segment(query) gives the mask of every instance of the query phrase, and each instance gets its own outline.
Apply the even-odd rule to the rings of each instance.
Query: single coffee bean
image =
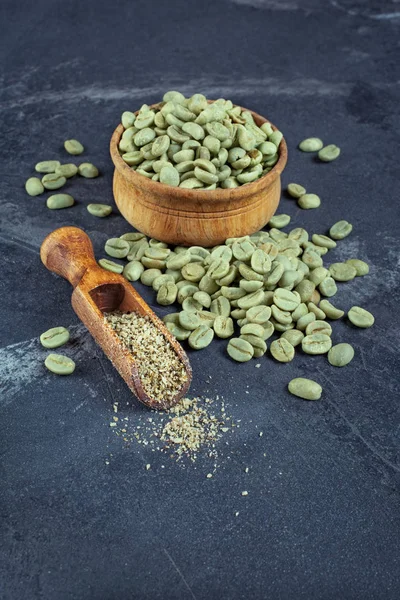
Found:
[[[282,310],[291,312],[295,310],[303,300],[299,291],[300,299],[293,292],[281,288],[277,288],[274,293],[273,300],[275,305]]]
[[[173,304],[176,300],[178,290],[174,282],[168,282],[162,285],[161,285],[157,293],[157,303],[161,305],[165,306]]]
[[[66,182],[66,178],[55,173],[49,173],[51,174],[46,174],[42,179],[42,183],[45,189],[53,190],[61,188]]]
[[[303,399],[308,400],[319,400],[322,394],[322,387],[316,382],[312,380],[304,378],[294,378],[289,382],[288,387],[289,392],[294,395]]]
[[[154,279],[152,283],[152,287],[154,291],[158,292],[161,286],[166,284],[169,283],[175,283],[173,277],[167,274],[163,274],[158,276]]]
[[[305,353],[314,355],[327,353],[330,349],[332,345],[332,340],[328,335],[324,334],[313,334],[309,335],[306,335],[302,341],[302,349]]]
[[[303,302],[301,302],[298,306],[292,313],[292,319],[293,321],[297,321],[302,317],[308,314],[308,310],[307,305]]]
[[[231,309],[229,300],[222,295],[211,302],[210,312],[211,312],[220,316],[229,317]]]
[[[254,323],[262,325],[271,318],[271,307],[262,305],[258,305],[253,307],[252,307],[246,311],[245,316],[249,323]]]
[[[254,323],[246,323],[241,327],[240,332],[241,335],[254,335],[254,336],[262,338],[264,333],[264,329],[262,325]]]
[[[321,234],[313,234],[312,237],[312,241],[315,245],[323,247],[330,249],[334,248],[337,246],[336,242],[329,237]]]
[[[121,122],[124,128],[126,129],[133,126],[136,119],[136,115],[133,113],[129,111],[125,111],[124,113],[123,111],[121,118]]]
[[[188,344],[189,342],[190,347],[196,350],[202,349],[208,346],[212,341],[214,337],[214,330],[209,327],[205,325],[201,325],[195,329],[190,335],[188,339]]]
[[[188,296],[190,297],[184,299],[182,303],[182,309],[188,312],[196,312],[196,313],[201,310],[203,308],[201,304],[192,297],[194,296]]]
[[[253,348],[254,353],[254,357],[261,357],[266,353],[267,349],[267,345],[263,339],[254,335],[248,334],[241,334],[239,339],[241,339],[251,344]]]
[[[107,259],[106,259],[101,258],[98,262],[101,267],[109,271],[120,274],[122,273],[124,268],[123,265],[114,262]]]
[[[308,138],[299,143],[299,149],[304,152],[316,152],[322,149],[323,148],[323,144],[322,140],[318,138],[312,137],[313,138]]]
[[[59,166],[60,168],[60,162],[56,160],[50,160],[46,161],[38,162],[35,166],[35,171],[36,171],[40,173],[54,173]]]
[[[198,316],[195,312],[187,311],[184,310],[179,313],[179,325],[186,329],[193,330],[197,329],[201,324],[200,320]]]
[[[223,339],[231,337],[234,333],[234,327],[232,318],[218,315],[215,319],[213,326],[215,333],[218,337]]]
[[[70,207],[74,205],[74,199],[71,195],[67,194],[55,194],[48,197],[46,204],[49,209],[55,210]]]
[[[356,276],[363,276],[369,273],[369,265],[365,262],[361,260],[357,259],[350,259],[346,260],[346,264],[348,264],[352,266],[356,271]]]
[[[296,329],[292,329],[286,331],[282,333],[280,339],[285,339],[294,347],[298,346],[302,341],[304,337],[304,334],[300,331]]]
[[[72,155],[79,155],[83,153],[84,149],[83,145],[78,141],[74,139],[69,139],[71,140],[66,140],[64,143],[64,147],[67,152]]]
[[[315,334],[324,334],[330,336],[331,336],[332,332],[332,327],[326,321],[322,320],[315,320],[307,325],[306,330],[306,335],[309,336]]]
[[[337,290],[337,287],[335,281],[332,277],[327,277],[319,284],[318,288],[321,294],[327,297],[331,297],[336,294]]]
[[[140,261],[134,260],[129,262],[124,268],[123,273],[124,277],[130,281],[135,281],[139,280],[144,270],[144,266],[142,265]]]
[[[162,274],[161,270],[160,270],[156,268],[151,268],[143,271],[140,277],[140,279],[141,283],[145,285],[150,287],[153,283],[156,278]]]
[[[69,341],[70,335],[68,330],[64,327],[55,327],[48,330],[40,335],[40,341],[43,346],[51,349],[59,347]]]
[[[212,313],[211,312],[202,310],[197,313],[200,320],[201,325],[205,325],[209,327],[213,327],[213,322],[214,324],[216,317],[217,319],[217,315]]]
[[[309,194],[305,194],[298,199],[298,205],[303,209],[312,209],[317,208],[320,206],[321,202],[320,198],[317,194],[307,193]]]
[[[112,206],[104,204],[96,204],[92,203],[87,205],[87,211],[92,215],[97,217],[102,218],[106,217],[110,215],[112,211]]]
[[[130,249],[130,245],[128,241],[118,238],[111,238],[106,241],[104,248],[107,254],[112,257],[117,258],[125,258],[129,253]]]
[[[344,314],[344,311],[333,306],[328,300],[325,299],[320,302],[319,307],[325,314],[329,319],[334,320],[341,318]]]
[[[287,190],[290,196],[297,199],[306,194],[306,189],[302,186],[298,184],[294,183],[290,183],[287,187]]]
[[[73,373],[75,369],[75,362],[67,356],[52,353],[47,356],[44,363],[48,370],[56,374],[61,375],[68,375]]]
[[[178,172],[174,167],[170,166],[166,166],[161,169],[160,174],[160,182],[175,187],[179,185],[180,178]]]
[[[271,227],[280,229],[286,226],[290,223],[291,218],[289,215],[285,214],[281,214],[277,215],[274,215],[267,224]]]
[[[357,274],[356,269],[351,265],[347,263],[334,263],[330,265],[329,270],[330,275],[335,281],[346,282],[351,280],[355,278]]]
[[[283,338],[279,338],[279,339],[272,342],[270,346],[270,352],[275,359],[280,362],[285,362],[283,363],[289,362],[294,359],[295,352],[294,348],[287,339]]]
[[[339,240],[343,239],[348,236],[351,232],[353,227],[350,223],[345,220],[341,220],[336,223],[330,228],[329,233],[330,237],[335,240]]]
[[[301,331],[305,331],[308,324],[316,320],[315,314],[313,313],[308,313],[298,319],[297,321],[296,328]]]
[[[309,312],[313,312],[315,315],[317,320],[324,320],[326,319],[326,315],[323,310],[320,309],[314,302],[310,301],[309,303],[308,301],[307,307]]]
[[[61,165],[57,166],[54,172],[58,175],[62,176],[68,179],[76,175],[78,171],[78,167],[75,164],[71,163]]]
[[[337,159],[340,154],[340,148],[333,144],[329,144],[331,145],[326,146],[319,151],[318,153],[318,157],[321,161],[326,162],[330,162],[336,159]]]
[[[328,353],[328,361],[332,366],[341,367],[345,366],[350,363],[354,356],[354,349],[350,344],[346,343],[339,343],[331,348]]]
[[[93,164],[85,162],[86,163],[81,163],[78,168],[79,175],[80,175],[86,178],[94,178],[98,176],[99,172],[97,168]]]
[[[239,299],[237,302],[238,304],[238,308],[246,309],[246,310],[254,306],[258,305],[263,302],[264,297],[264,293],[262,289],[260,289]]]
[[[368,328],[373,325],[375,320],[373,315],[368,311],[362,308],[357,306],[353,306],[348,313],[348,317],[351,323],[356,326],[360,328]]]
[[[329,276],[329,270],[322,266],[319,266],[311,271],[308,276],[308,279],[314,283],[317,286],[327,277]]]
[[[178,324],[174,322],[166,322],[166,326],[167,328],[178,341],[182,341],[188,339],[191,333],[191,331],[183,328]]]
[[[27,192],[30,196],[37,196],[43,193],[44,191],[44,187],[40,179],[36,178],[37,177],[32,177],[27,180],[25,184],[25,188]]]
[[[227,351],[230,357],[234,360],[238,362],[247,362],[253,357],[254,353],[254,348],[250,343],[245,340],[238,338],[232,338],[229,342],[227,347]]]

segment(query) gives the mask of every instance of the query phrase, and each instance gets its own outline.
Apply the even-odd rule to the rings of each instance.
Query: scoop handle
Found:
[[[40,254],[43,264],[51,271],[61,276],[69,281],[75,289],[89,267],[97,267],[94,255],[92,244],[88,236],[81,228],[67,226],[55,230],[46,237],[41,245]]]

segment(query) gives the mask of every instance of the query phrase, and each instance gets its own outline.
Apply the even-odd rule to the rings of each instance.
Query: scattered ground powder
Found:
[[[105,321],[109,324],[132,354],[136,362],[140,379],[145,392],[152,398],[158,401],[167,400],[175,395],[187,380],[187,373],[180,359],[169,342],[154,324],[148,316],[141,316],[134,312],[122,312],[116,311],[111,313],[105,313]]]
[[[208,398],[182,398],[177,404],[167,411],[162,412],[152,411],[145,421],[132,417],[132,421],[127,417],[120,417],[119,428],[113,430],[129,447],[134,441],[153,450],[169,453],[172,458],[179,460],[186,457],[193,461],[201,454],[214,459],[218,456],[218,442],[223,435],[235,428],[240,427],[239,423],[234,423],[231,418],[227,415],[223,399],[216,396],[215,400]]]

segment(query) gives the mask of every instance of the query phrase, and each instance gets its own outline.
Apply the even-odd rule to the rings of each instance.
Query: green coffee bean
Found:
[[[335,307],[327,300],[322,300],[320,303],[319,307],[325,314],[327,318],[334,320],[341,318],[344,314],[344,311],[340,310]]]
[[[330,237],[335,240],[339,240],[343,239],[348,236],[351,232],[353,227],[350,223],[345,220],[342,220],[337,222],[330,228],[329,233]]]
[[[243,297],[238,300],[238,307],[246,310],[262,303],[264,297],[264,293],[262,289],[260,289]]]
[[[306,194],[306,189],[302,186],[299,184],[294,183],[290,183],[287,187],[287,190],[290,196],[297,199]]]
[[[177,295],[177,288],[174,282],[168,282],[161,285],[157,293],[157,303],[164,306],[170,305],[174,303],[176,299]]]
[[[217,315],[214,321],[213,327],[216,335],[219,337],[224,339],[232,336],[234,332],[234,327],[232,318],[219,315]]]
[[[55,210],[70,207],[74,205],[74,199],[71,195],[67,194],[55,194],[48,197],[46,204],[49,209]]]
[[[107,240],[105,244],[104,249],[109,256],[116,258],[125,258],[129,253],[130,249],[130,245],[128,241],[118,238],[112,238]]]
[[[317,320],[324,320],[326,317],[325,313],[314,303],[313,302],[309,302],[307,305],[309,312],[313,312],[315,315]]]
[[[182,304],[185,299],[189,297],[192,297],[199,289],[196,284],[192,283],[187,283],[184,279],[182,282],[178,282],[177,286],[178,288],[178,294],[177,299],[180,304]],[[184,285],[179,285],[182,283]]]
[[[229,317],[231,309],[229,300],[223,296],[220,296],[211,302],[210,312],[211,312],[220,316]]]
[[[261,249],[256,249],[251,255],[251,268],[257,273],[263,275],[270,272],[272,264],[271,257]]]
[[[271,308],[263,305],[259,305],[252,307],[246,311],[245,316],[248,322],[263,325],[270,319],[271,315]]]
[[[323,147],[323,143],[321,139],[313,137],[315,138],[308,138],[299,143],[299,149],[303,151],[304,152],[316,152],[322,149]]]
[[[47,356],[44,363],[48,370],[56,374],[61,375],[68,375],[73,373],[76,366],[74,361],[68,357],[63,355],[57,354],[52,353]]]
[[[177,323],[173,322],[166,322],[166,326],[167,328],[178,341],[182,341],[188,339],[191,333],[191,331],[181,327]]]
[[[53,190],[61,188],[66,182],[66,178],[55,173],[49,173],[51,174],[46,174],[42,179],[42,183],[44,187],[45,188],[49,190]]]
[[[267,340],[268,339],[273,335],[274,331],[274,326],[271,321],[267,321],[267,322],[263,324],[264,332],[262,338],[263,340]]]
[[[316,245],[330,249],[334,248],[337,246],[336,242],[327,236],[319,234],[313,234],[312,237],[312,242]]]
[[[307,325],[305,332],[307,336],[315,334],[323,334],[331,336],[332,332],[332,327],[326,321],[322,320],[315,320]]]
[[[337,159],[340,154],[340,148],[333,144],[329,144],[331,145],[326,146],[319,151],[318,153],[318,157],[321,161],[326,162],[330,162],[336,159]]]
[[[198,263],[188,263],[183,267],[181,271],[183,278],[189,281],[194,282],[199,282],[205,274],[205,268]]]
[[[329,276],[329,272],[328,269],[324,268],[323,266],[319,266],[314,269],[309,273],[308,278],[311,281],[317,286],[324,281],[325,278]]]
[[[227,351],[230,357],[234,360],[238,362],[246,362],[252,358],[254,354],[254,350],[252,345],[248,341],[238,338],[232,338],[229,342],[227,347]]]
[[[179,185],[180,180],[178,171],[173,167],[171,166],[166,166],[161,169],[160,174],[160,182],[169,185],[176,187]]]
[[[330,349],[332,345],[332,341],[329,335],[314,333],[316,334],[307,335],[303,338],[302,343],[302,349],[306,354],[310,354],[314,355],[327,353]]]
[[[124,268],[123,273],[124,277],[130,281],[135,281],[139,280],[144,270],[144,266],[137,260],[130,261]]]
[[[308,324],[316,320],[316,317],[314,313],[308,313],[303,316],[302,316],[298,319],[296,324],[296,328],[301,331],[305,331]]]
[[[302,195],[298,200],[298,205],[303,209],[312,209],[317,208],[320,206],[321,202],[320,198],[318,195],[310,193]]]
[[[291,329],[286,331],[281,334],[280,339],[285,339],[294,347],[298,346],[301,342],[304,337],[304,334],[300,331],[296,329]]]
[[[79,175],[83,176],[85,178],[94,178],[98,176],[99,174],[99,170],[91,163],[90,163],[84,162],[86,163],[81,163],[78,168]]]
[[[156,268],[157,269],[164,269],[165,267],[165,260],[149,258],[145,256],[142,256],[141,261],[144,266],[148,269]]]
[[[337,287],[335,281],[332,277],[327,277],[319,284],[318,288],[321,294],[327,297],[331,297],[336,294],[337,290]]]
[[[264,329],[262,325],[254,323],[247,323],[243,325],[242,325],[240,330],[240,334],[243,335],[253,335],[257,337],[262,338],[264,334]]]
[[[35,171],[36,171],[40,173],[54,173],[59,166],[60,168],[60,162],[56,160],[50,160],[46,161],[38,162],[35,166]]]
[[[102,218],[106,217],[110,215],[112,211],[112,206],[111,206],[104,204],[88,204],[87,207],[87,211],[92,215],[97,217]]]
[[[166,284],[169,283],[175,283],[175,282],[172,276],[167,274],[163,274],[158,276],[154,279],[152,283],[152,287],[154,291],[158,292],[161,286]]]
[[[217,315],[208,311],[206,311],[202,310],[197,313],[200,320],[200,323],[209,327],[213,327],[213,323],[214,323],[217,316]]]
[[[123,265],[121,265],[110,260],[102,258],[98,262],[101,267],[109,271],[120,274],[122,273],[124,268]]]
[[[341,367],[345,366],[350,363],[354,356],[354,349],[350,344],[346,343],[339,343],[331,348],[328,353],[328,361],[332,366]]]
[[[286,339],[281,337],[277,340],[273,341],[270,346],[270,353],[277,361],[286,363],[292,361],[295,354],[295,350],[291,343]]]
[[[180,326],[191,331],[197,329],[201,325],[201,321],[196,312],[182,310],[179,314],[179,322]]]
[[[128,165],[133,166],[139,165],[143,161],[144,157],[142,151],[131,151],[133,152],[128,152],[122,155],[122,158]]]
[[[41,181],[41,180],[35,177],[32,177],[27,180],[25,184],[25,188],[27,192],[30,196],[36,196],[42,194],[44,191],[44,186]]]
[[[129,111],[125,111],[124,113],[123,111],[121,118],[121,122],[124,128],[126,129],[134,125],[134,123],[136,119],[136,115],[133,113]]]
[[[153,282],[156,278],[162,274],[160,269],[156,268],[151,268],[143,271],[140,277],[140,279],[141,283],[147,286],[152,286]]]
[[[58,175],[62,176],[68,179],[75,176],[78,172],[78,168],[75,164],[71,163],[66,163],[68,164],[63,164],[56,167],[54,172]]]
[[[144,256],[150,259],[158,260],[162,260],[162,261],[166,260],[170,253],[170,249],[156,246],[152,246],[145,250]]]
[[[259,337],[249,334],[240,335],[240,339],[250,343],[253,348],[254,353],[254,357],[260,357],[265,354],[267,349],[267,345],[263,339]]]
[[[276,306],[277,305],[272,305],[271,308],[272,317],[273,317],[275,321],[281,324],[285,325],[289,325],[292,321],[291,313],[287,311],[283,311]]]
[[[69,340],[70,336],[69,331],[64,327],[59,327],[51,328],[40,335],[40,341],[42,345],[46,348],[53,349],[61,346],[65,344]]]
[[[210,295],[205,292],[201,291],[197,291],[193,296],[193,299],[197,301],[202,307],[209,308],[211,304],[211,299]]]
[[[185,251],[178,254],[171,254],[167,257],[166,264],[167,268],[173,270],[180,270],[191,261],[191,254],[185,248]]]
[[[179,314],[177,311],[176,313],[172,313],[166,314],[163,318],[162,316],[162,320],[165,324],[170,322],[178,325],[179,323]]]
[[[303,399],[308,400],[319,400],[322,394],[322,387],[316,382],[312,380],[304,378],[294,378],[289,382],[288,387],[289,392],[294,395]]]
[[[78,141],[74,139],[69,139],[71,140],[66,140],[64,143],[64,147],[67,152],[72,155],[79,155],[83,153],[84,149],[83,145]]]
[[[246,295],[246,291],[240,287],[232,287],[222,286],[220,291],[223,296],[229,300],[236,300]]]
[[[302,317],[308,314],[308,309],[306,304],[302,302],[297,307],[292,313],[292,319],[293,321],[297,321]]]
[[[346,263],[333,263],[329,268],[329,272],[333,279],[337,281],[345,282],[354,279],[357,273],[356,269],[350,264]]]
[[[348,317],[351,323],[356,326],[360,328],[368,328],[373,325],[375,320],[373,315],[368,311],[362,308],[357,306],[353,306],[348,313]]]
[[[345,262],[353,267],[356,271],[356,276],[363,276],[369,273],[369,267],[367,263],[361,260],[357,259],[349,259],[345,261]]]
[[[285,214],[282,214],[278,215],[274,215],[267,224],[271,227],[280,229],[286,226],[290,223],[291,218],[289,215]]]
[[[208,346],[212,341],[214,337],[214,330],[209,327],[205,325],[200,325],[191,333],[188,339],[188,344],[189,342],[190,347],[196,350],[202,349]]]
[[[277,288],[274,293],[273,301],[276,306],[283,310],[292,312],[299,306],[300,302],[299,298],[292,292],[288,290]],[[303,302],[303,300],[300,293],[300,297]]]
[[[263,286],[263,282],[261,281],[249,281],[244,279],[239,282],[240,288],[241,289],[248,293],[251,293],[256,291],[262,288]]]
[[[201,310],[203,308],[201,304],[191,296],[188,297],[183,300],[182,305],[182,309],[188,312],[197,312]]]
[[[139,130],[135,135],[133,139],[134,143],[137,147],[141,147],[146,145],[153,141],[156,136],[156,134],[154,130],[149,127],[145,127],[145,128]]]
[[[303,303],[310,301],[312,294],[314,291],[316,286],[313,282],[307,279],[303,279],[296,287],[295,290],[299,293],[302,304]]]

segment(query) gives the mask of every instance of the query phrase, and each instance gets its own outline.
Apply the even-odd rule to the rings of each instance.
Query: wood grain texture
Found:
[[[54,231],[46,237],[42,244],[40,253],[42,262],[47,268],[70,281],[74,288],[71,300],[75,312],[123,378],[131,390],[141,402],[154,409],[166,409],[174,405],[188,390],[192,377],[192,371],[186,354],[180,344],[132,286],[122,275],[112,273],[100,267],[95,261],[91,241],[84,231],[75,227],[64,227]],[[136,363],[132,355],[120,340],[116,333],[104,321],[103,313],[114,310],[133,311],[143,316],[147,316],[170,343],[184,366],[188,379],[175,396],[167,401],[158,401],[148,396],[141,384]]]
[[[137,173],[124,162],[118,151],[118,145],[124,129],[120,124],[114,132],[110,144],[110,152],[115,167],[113,185],[114,198],[121,213],[132,226],[149,236],[174,245],[198,245],[209,247],[222,243],[229,237],[235,237],[250,234],[262,228],[269,220],[276,210],[279,203],[281,188],[280,176],[287,162],[287,144],[283,138],[279,148],[280,156],[278,162],[270,172],[254,182],[232,189],[219,189],[206,191],[177,188],[153,181]],[[251,111],[256,124],[261,125],[268,120]],[[157,103],[153,108],[159,108]]]

